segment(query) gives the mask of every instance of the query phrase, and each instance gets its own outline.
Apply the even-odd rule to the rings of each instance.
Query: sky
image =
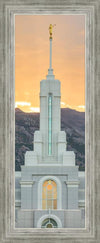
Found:
[[[49,64],[49,31],[48,29],[50,24],[57,24],[53,29],[52,57],[52,65],[54,72],[55,78],[61,80],[61,107],[74,109],[80,111],[85,111],[85,15],[16,15],[15,18],[15,106],[26,112],[38,112],[40,105],[39,95],[40,89],[40,80],[45,79],[48,72]]]

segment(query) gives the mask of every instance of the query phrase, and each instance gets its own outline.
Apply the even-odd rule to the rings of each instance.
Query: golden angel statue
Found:
[[[52,39],[52,31],[53,27],[57,24],[52,25],[51,23],[49,26],[49,29],[50,39]]]

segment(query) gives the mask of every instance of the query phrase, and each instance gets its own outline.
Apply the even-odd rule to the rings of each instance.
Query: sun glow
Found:
[[[39,16],[41,15],[28,16],[16,15],[15,20],[15,99],[16,103],[14,107],[19,108],[25,112],[40,112],[39,105],[39,95],[40,83],[41,79],[45,79],[48,70],[49,64],[49,36],[48,27],[51,22],[56,23],[56,27],[54,33],[52,49],[52,64],[54,71],[55,78],[59,79],[61,82],[61,108],[67,108],[76,110],[81,112],[85,111],[85,20],[84,16],[68,15],[58,15],[60,16],[55,15]],[[60,32],[59,29],[59,22],[60,24]]]

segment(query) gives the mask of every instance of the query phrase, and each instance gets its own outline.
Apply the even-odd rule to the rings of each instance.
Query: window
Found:
[[[42,209],[57,209],[57,186],[55,182],[56,181],[51,180],[47,180],[43,183],[42,192]]]
[[[57,224],[55,220],[51,218],[46,218],[42,223],[41,227],[44,228],[57,228]]]
[[[51,155],[52,153],[52,94],[49,94],[48,101],[48,154]]]

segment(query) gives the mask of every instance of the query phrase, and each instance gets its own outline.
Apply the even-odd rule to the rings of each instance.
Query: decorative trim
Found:
[[[32,185],[36,182],[34,181],[20,181],[19,184],[20,182],[21,186],[25,185],[29,186],[27,185]]]
[[[80,200],[79,199],[78,204],[80,207],[85,206],[85,200]]]
[[[44,215],[38,220],[37,224],[37,228],[41,228],[41,225],[43,221],[47,218],[51,218],[55,220],[57,222],[58,228],[62,228],[62,224],[60,220],[56,215],[51,214],[48,214]]]
[[[77,185],[77,186],[81,183],[78,181],[65,181],[66,185],[71,186],[69,185],[73,186],[71,185]]]

